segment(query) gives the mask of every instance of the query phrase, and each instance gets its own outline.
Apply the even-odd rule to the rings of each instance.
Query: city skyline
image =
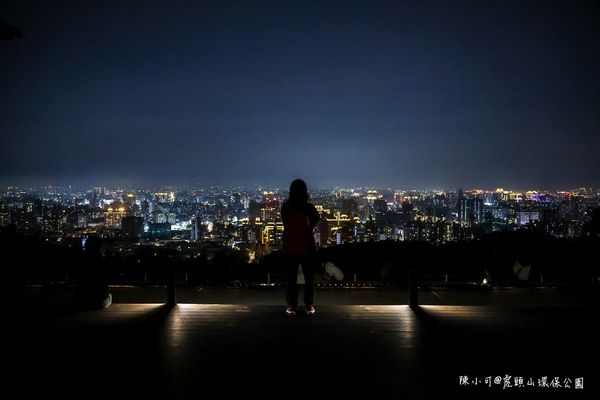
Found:
[[[0,185],[0,193],[7,193],[12,190],[25,191],[65,191],[74,193],[79,192],[87,192],[99,189],[124,192],[133,191],[143,191],[154,192],[163,190],[170,191],[189,191],[220,190],[228,192],[252,192],[261,193],[267,191],[288,192],[288,185],[267,185],[263,184],[245,185],[204,184],[198,183],[186,185],[166,184],[137,184],[133,183],[123,184],[107,184],[103,182],[95,182],[97,183],[59,184],[28,185],[22,184]],[[490,187],[472,187],[461,185],[454,187],[447,186],[429,187],[413,187],[365,185],[351,186],[333,185],[335,186],[308,187],[308,192],[337,191],[350,191],[357,192],[372,190],[389,192],[398,191],[402,192],[435,193],[454,193],[458,191],[490,193],[495,192],[527,193],[531,192],[540,193],[571,193],[588,192],[593,193],[600,192],[600,188],[582,186],[576,187],[572,185],[556,189],[533,187],[513,187],[497,184]]]
[[[156,185],[242,185],[286,188],[294,177],[305,179],[310,187],[457,188],[568,190],[579,187],[600,187],[600,119],[596,111],[600,105],[600,52],[599,4],[595,2],[356,2],[221,2],[190,5],[179,2],[148,2],[142,7],[131,2],[86,3],[6,1],[0,7],[3,22],[24,32],[21,38],[0,41],[0,50],[8,62],[0,63],[0,82],[10,102],[0,110],[3,144],[0,153],[0,185]]]
[[[94,187],[85,189],[49,187],[40,189],[10,188],[0,194],[0,226],[11,225],[20,232],[59,241],[65,238],[84,238],[92,236],[150,243],[157,239],[166,240],[221,243],[225,247],[248,251],[248,261],[280,248],[284,226],[280,210],[287,197],[286,189],[262,190],[245,190],[241,188],[215,188],[178,189],[171,186],[163,189]],[[594,234],[599,215],[600,190],[580,188],[571,192],[517,192],[504,189],[486,190],[425,191],[357,188],[315,190],[310,191],[310,198],[321,218],[313,232],[320,247],[347,243],[420,241],[438,244],[476,240],[503,232],[528,232],[560,238],[586,237]]]

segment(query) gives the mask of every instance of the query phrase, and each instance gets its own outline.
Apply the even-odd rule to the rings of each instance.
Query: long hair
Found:
[[[299,204],[307,202],[309,199],[306,183],[300,179],[296,179],[291,183],[288,198],[288,202],[295,204]]]

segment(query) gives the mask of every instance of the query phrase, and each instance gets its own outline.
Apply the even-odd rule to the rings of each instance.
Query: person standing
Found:
[[[295,179],[291,184],[288,198],[281,207],[281,215],[284,227],[283,238],[283,249],[287,274],[287,303],[286,314],[295,316],[298,303],[297,275],[299,266],[302,266],[305,281],[304,298],[306,312],[309,316],[316,312],[314,305],[314,276],[317,263],[316,252],[316,247],[313,236],[313,230],[319,219],[319,214],[314,205],[310,203],[306,183],[300,179]]]
[[[111,305],[112,300],[105,269],[106,267],[101,250],[101,238],[94,236],[89,236],[85,242],[83,254],[83,261],[75,275],[75,282],[74,303],[81,309],[93,310],[107,308]]]

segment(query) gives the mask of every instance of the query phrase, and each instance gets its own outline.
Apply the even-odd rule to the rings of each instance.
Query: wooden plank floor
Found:
[[[9,339],[4,341],[10,371],[4,375],[2,389],[17,390],[18,397],[37,398],[146,398],[182,399],[258,397],[369,398],[490,398],[549,398],[574,398],[593,397],[600,381],[597,367],[599,352],[594,318],[598,315],[596,308],[544,307],[527,308],[460,306],[424,306],[414,312],[408,306],[376,305],[327,305],[319,308],[317,315],[287,317],[280,306],[225,304],[183,304],[170,309],[158,304],[115,304],[107,310],[87,312],[40,308],[23,310],[10,316]],[[585,390],[515,389],[459,387],[459,375],[480,376],[584,377]]]

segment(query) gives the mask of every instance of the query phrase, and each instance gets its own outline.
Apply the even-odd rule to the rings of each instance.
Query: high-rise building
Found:
[[[367,204],[363,206],[363,208],[361,210],[361,220],[364,222],[368,221],[374,218],[374,213],[371,205]]]
[[[424,223],[417,221],[408,221],[404,226],[404,240],[409,241],[421,241],[423,236]]]
[[[127,215],[127,211],[123,204],[119,203],[113,203],[104,211],[105,221],[105,225],[110,228],[114,228],[116,229],[121,228],[122,223],[121,222],[122,218]]]
[[[196,217],[192,219],[192,223],[191,238],[194,241],[200,241],[203,239],[204,231],[204,226],[202,225],[202,221],[200,217]]]
[[[275,246],[280,246],[282,243],[283,232],[284,228],[282,222],[268,222],[263,227],[261,244],[269,246],[271,248]]]
[[[101,188],[95,188],[97,187],[93,188],[90,194],[90,205],[92,208],[99,207],[100,197],[100,192]]]
[[[468,199],[467,199],[463,197],[458,199],[457,208],[458,215],[458,219],[461,223],[465,223],[466,224],[470,223],[470,209],[469,204],[470,206]]]
[[[368,203],[371,204],[377,199],[380,199],[381,197],[377,191],[378,190],[367,190],[367,194],[365,198]]]
[[[133,214],[137,207],[135,195],[132,193],[128,193],[123,199],[126,206],[130,213]]]
[[[278,208],[269,207],[265,207],[261,209],[260,217],[263,222],[275,222],[280,221],[280,209]]]
[[[460,188],[456,190],[456,199],[455,210],[458,216],[458,220],[462,222],[466,221],[467,220],[462,218],[466,218],[466,208],[469,206],[465,203],[461,203],[462,200],[466,200],[465,196],[464,195],[464,189]],[[463,209],[462,214],[461,216],[461,208]]]
[[[471,198],[473,199],[468,199],[470,200],[470,204],[471,214],[470,213],[471,222],[478,223],[482,223],[484,219],[484,212],[483,205],[484,207],[483,199],[479,198]]]
[[[321,247],[327,246],[329,239],[329,234],[330,232],[328,220],[325,218],[320,218],[317,224],[317,230],[318,238],[315,240],[318,246]]]
[[[280,204],[278,199],[275,193],[273,192],[265,192],[263,193],[264,199],[263,198],[264,202],[266,208],[271,208],[278,209],[280,208]]]
[[[458,218],[460,222],[470,226],[471,224],[476,223],[482,223],[484,220],[484,204],[483,199],[479,198],[463,198],[458,201]]]

